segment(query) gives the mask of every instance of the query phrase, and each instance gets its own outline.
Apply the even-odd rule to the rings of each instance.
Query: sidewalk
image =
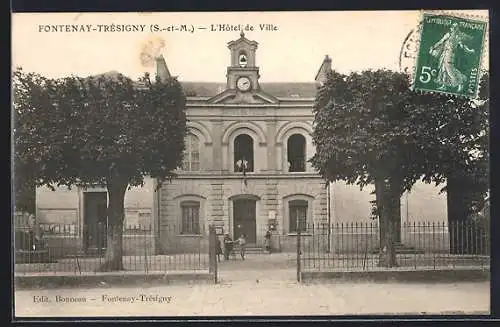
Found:
[[[213,283],[214,279],[213,275],[209,274],[208,270],[178,270],[169,272],[159,271],[147,271],[149,272],[139,271],[98,272],[100,273],[84,272],[77,274],[70,272],[45,272],[15,275],[15,285],[16,289],[30,289],[45,288],[50,289],[74,287],[90,287],[105,286],[109,287],[116,286],[126,286],[155,285],[155,284],[164,285],[174,283]]]
[[[54,317],[89,316],[224,316],[243,315],[250,316],[273,315],[298,316],[303,315],[343,315],[378,314],[488,314],[490,302],[490,292],[489,283],[452,283],[444,284],[426,283],[414,284],[392,283],[387,284],[371,283],[326,283],[300,284],[286,277],[290,270],[277,270],[266,277],[265,270],[255,273],[251,270],[246,270],[246,280],[240,279],[239,274],[232,274],[232,280],[227,280],[224,274],[220,284],[173,285],[149,287],[127,287],[45,290],[19,290],[15,292],[15,316],[32,317],[50,316]],[[34,298],[47,300],[48,302],[34,303]],[[249,276],[255,277],[250,281]]]

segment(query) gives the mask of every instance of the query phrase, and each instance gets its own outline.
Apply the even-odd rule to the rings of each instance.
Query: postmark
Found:
[[[481,69],[482,57],[484,52],[487,32],[487,22],[448,14],[442,14],[424,13],[421,23],[415,69],[413,73],[413,86],[414,90],[446,93],[473,98],[477,95]]]

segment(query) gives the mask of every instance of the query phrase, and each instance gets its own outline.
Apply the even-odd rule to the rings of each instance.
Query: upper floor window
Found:
[[[181,230],[181,234],[194,235],[200,234],[200,203],[193,201],[187,201],[182,203],[181,202],[182,215]]]
[[[306,230],[308,203],[306,200],[294,200],[289,202],[289,231],[293,233],[298,231],[305,232]]]
[[[183,170],[188,171],[200,171],[200,145],[199,138],[195,135],[191,133],[187,135],[185,142],[185,148],[183,160]]]
[[[293,134],[288,138],[287,145],[287,158],[288,162],[289,172],[305,172],[306,150],[306,141],[304,136],[300,134]]]
[[[235,138],[234,143],[234,172],[254,172],[254,152],[253,141],[252,137],[246,134],[240,134]]]

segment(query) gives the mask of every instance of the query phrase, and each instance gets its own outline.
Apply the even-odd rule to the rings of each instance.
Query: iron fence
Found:
[[[468,267],[473,266],[489,267],[490,259],[490,233],[487,225],[470,221],[465,222],[455,222],[450,224],[442,222],[414,222],[396,223],[391,225],[394,231],[393,237],[396,263],[395,267],[418,269],[432,269]],[[310,270],[357,270],[380,269],[379,261],[381,253],[384,249],[380,247],[380,237],[381,229],[379,224],[375,222],[357,222],[355,223],[337,223],[332,225],[322,224],[309,224],[300,234],[298,242],[300,247],[297,251],[300,258],[298,265],[303,271]]]
[[[106,225],[82,226],[59,224],[39,224],[34,227],[22,227],[16,228],[14,237],[15,263],[15,274],[72,273],[76,274],[97,273],[102,270],[104,263],[108,261],[108,247],[113,245],[108,240],[108,231]],[[128,225],[123,228],[121,242],[123,271],[151,273],[174,271],[208,271],[210,263],[209,256],[209,242],[209,232],[201,227],[196,234],[183,234],[179,225],[163,225],[156,229],[149,225]]]

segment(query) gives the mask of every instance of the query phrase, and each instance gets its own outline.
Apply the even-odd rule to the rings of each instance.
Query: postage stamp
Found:
[[[422,22],[419,46],[416,61],[416,67],[414,77],[414,90],[441,92],[460,96],[475,97],[478,89],[482,57],[485,49],[485,42],[487,31],[487,22],[448,15],[440,15],[424,13]]]

